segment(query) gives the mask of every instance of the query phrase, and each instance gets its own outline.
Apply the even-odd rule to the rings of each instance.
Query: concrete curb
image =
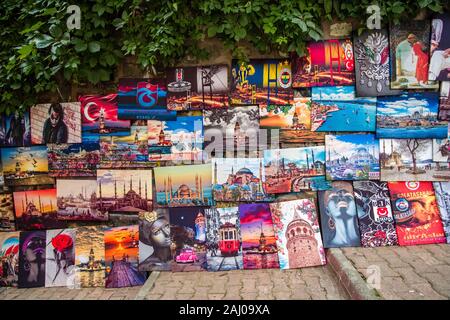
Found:
[[[160,271],[153,271],[147,280],[141,288],[135,297],[134,300],[144,300],[146,295],[148,294],[153,287],[156,281],[160,274]]]
[[[339,281],[343,286],[352,300],[378,300],[382,299],[375,289],[370,288],[366,282],[339,248],[332,248],[327,250],[327,256],[328,264],[337,276]]]

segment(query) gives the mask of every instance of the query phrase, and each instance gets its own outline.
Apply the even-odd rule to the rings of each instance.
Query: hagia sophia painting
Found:
[[[211,164],[201,164],[203,165],[181,166],[158,167],[154,169],[155,177],[156,199],[156,205],[160,207],[175,207],[198,206],[208,206],[212,205],[212,188],[211,184],[212,180]]]

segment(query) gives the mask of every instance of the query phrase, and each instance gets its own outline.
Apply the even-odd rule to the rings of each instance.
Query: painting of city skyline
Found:
[[[22,114],[14,113],[9,115],[3,114],[0,120],[0,146],[22,147],[31,145],[31,130],[30,115],[29,110],[25,110]]]
[[[76,278],[75,272],[75,249],[76,229],[57,229],[55,230],[47,230],[46,237],[46,252],[45,256],[46,260],[45,265],[45,287],[74,287]]]
[[[264,189],[266,193],[280,193],[297,192],[303,190],[308,190],[311,186],[304,180],[309,177],[320,176],[325,175],[325,146],[318,146],[316,147],[290,148],[286,149],[276,149],[264,150],[264,172],[265,178]]]
[[[12,193],[3,193],[1,194],[0,195],[0,232],[4,232],[13,231],[16,229],[15,224],[14,210],[13,201],[13,197]]]
[[[2,266],[0,270],[0,287],[17,287],[18,283],[19,257],[19,238],[20,232],[0,232],[0,262]]]
[[[330,87],[312,88],[311,123],[311,131],[338,131],[351,132],[360,131],[371,132],[375,131],[376,109],[376,98],[366,97],[357,98],[355,95],[355,88],[352,86],[339,86],[337,87]]]
[[[447,138],[447,123],[438,121],[437,117],[438,113],[439,97],[437,92],[419,92],[413,93],[409,93],[404,93],[400,96],[379,97],[377,103],[377,124],[376,133],[378,138],[413,138],[417,139],[424,138]]]
[[[280,269],[292,269],[322,265],[326,264],[326,260],[325,253],[322,242],[317,211],[314,199],[299,199],[297,200],[273,203],[269,204],[272,215],[273,225],[276,236]]]
[[[47,147],[48,153],[49,175],[52,177],[96,177],[96,170],[100,160],[100,148],[98,143],[83,143],[81,144],[48,144]]]
[[[75,263],[77,268],[76,277],[76,285],[83,288],[96,287],[105,287],[105,272],[106,268],[105,263],[105,257],[104,234],[103,228],[99,226],[82,226],[77,228],[75,244],[76,242],[75,253]]]
[[[325,144],[327,156],[326,165],[326,176],[328,180],[378,180],[380,175],[379,156],[379,143],[374,134],[344,134],[340,135],[326,135]]]
[[[446,238],[446,242],[450,244],[450,182],[449,181],[445,182],[433,182],[433,186],[435,193],[436,199],[439,209],[440,215],[444,230]]]
[[[212,175],[211,164],[202,164],[204,165],[181,166],[158,167],[154,169],[155,177],[156,199],[156,204],[161,207],[175,207],[198,206],[208,206],[212,205]]]
[[[441,84],[440,94],[439,109],[439,114],[438,116],[439,120],[446,121],[450,120],[450,81],[442,81]]]

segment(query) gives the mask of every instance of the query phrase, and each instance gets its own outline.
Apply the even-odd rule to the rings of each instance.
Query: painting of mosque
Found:
[[[167,77],[167,106],[168,110],[174,110],[178,111],[187,110],[195,110],[219,108],[224,108],[228,107],[228,93],[229,89],[228,72],[228,65],[210,65],[212,66],[184,67],[168,68],[166,73]]]
[[[292,105],[293,101],[292,78],[292,73],[290,60],[286,59],[253,59],[246,63],[234,59],[232,62],[232,67],[231,71],[232,75],[231,104],[236,105],[258,105],[264,108],[271,108],[274,106],[287,106]]]
[[[175,207],[198,206],[208,206],[212,205],[212,175],[211,164],[205,164],[201,165],[176,166],[166,167],[158,167],[154,169],[155,174],[156,204],[161,207]]]
[[[15,226],[15,221],[13,201],[13,197],[12,193],[0,193],[0,232],[14,231],[16,227]]]
[[[172,243],[172,255],[173,257],[171,270],[175,272],[184,271],[201,271],[207,269],[206,247],[207,243],[206,221],[204,208],[198,207],[189,207],[185,208],[169,208],[170,218],[170,231]]]
[[[323,247],[317,212],[314,199],[305,199],[307,198],[290,201],[280,202],[270,204],[274,229],[276,236],[280,269],[292,269],[322,265],[326,264],[325,251]]]
[[[432,139],[380,139],[380,180],[385,181],[444,181],[450,179],[450,169],[447,163],[433,162]]]
[[[212,158],[213,180],[213,196],[215,201],[230,201],[234,202],[239,201],[267,201],[272,198],[264,192],[263,183],[264,179],[263,170],[262,159],[254,158]]]
[[[98,143],[84,143],[80,144],[47,144],[48,152],[49,175],[52,177],[95,177],[97,166],[100,160],[100,148]]]
[[[264,189],[266,193],[281,193],[296,192],[310,189],[310,184],[305,179],[311,177],[325,175],[325,146],[318,146],[316,147],[290,148],[286,149],[276,149],[264,150],[264,177],[265,175]]]
[[[326,135],[326,152],[327,156],[326,165],[326,176],[328,180],[378,180],[380,175],[379,158],[379,143],[374,134],[345,134],[341,135]]]
[[[163,161],[184,162],[202,161],[203,133],[203,121],[202,116],[178,116],[176,121],[166,121],[150,120],[147,122],[148,130],[149,161]]]
[[[76,229],[75,263],[77,267],[75,281],[75,285],[82,288],[97,287],[105,287],[105,269],[106,271],[105,258],[104,231],[102,227],[98,226],[81,226]]]
[[[377,103],[377,124],[376,133],[378,138],[414,138],[418,139],[431,138],[447,138],[447,122],[442,121],[438,121],[438,115],[439,97],[438,92],[409,92],[399,96],[379,97]]]
[[[0,263],[2,267],[0,269],[0,287],[17,287],[18,282],[19,258],[19,232],[0,232]]]

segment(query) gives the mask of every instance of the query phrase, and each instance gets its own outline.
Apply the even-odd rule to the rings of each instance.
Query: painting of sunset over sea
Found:
[[[259,204],[243,204],[239,206],[240,218],[240,222],[242,238],[243,259],[244,269],[260,269],[279,268],[278,252],[269,203],[261,203]]]

